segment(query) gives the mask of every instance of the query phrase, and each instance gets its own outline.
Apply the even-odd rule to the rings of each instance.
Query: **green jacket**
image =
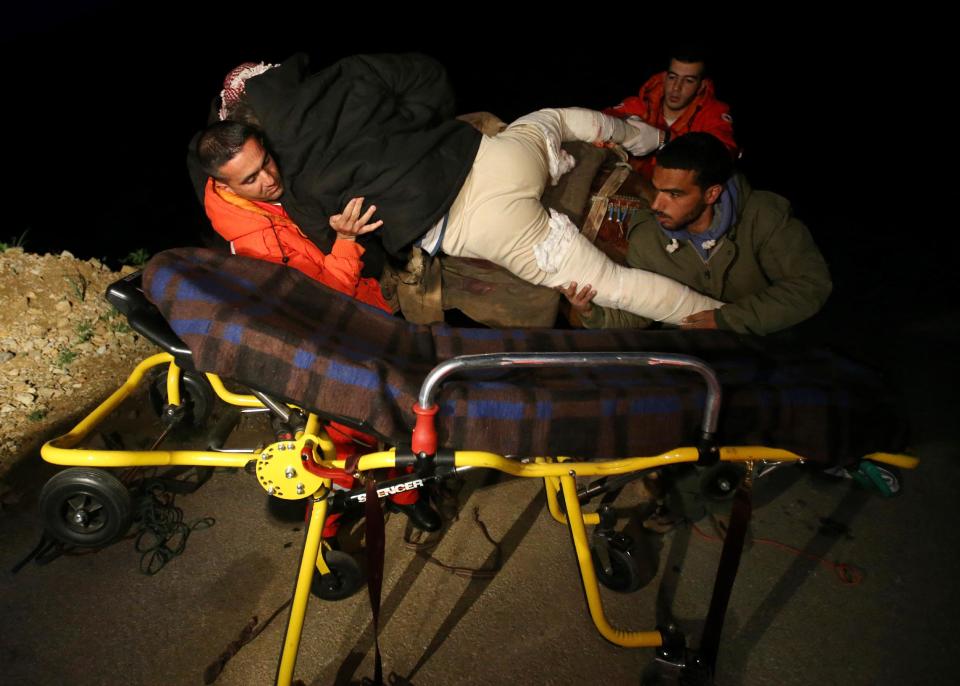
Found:
[[[683,240],[672,254],[665,249],[670,242],[651,211],[642,212],[628,230],[627,265],[667,276],[728,304],[717,310],[717,327],[741,333],[764,335],[792,326],[812,316],[823,306],[833,286],[826,263],[806,226],[793,216],[789,202],[778,194],[750,189],[744,177],[734,177],[740,192],[740,204],[735,222],[713,248],[705,262],[693,246]],[[652,321],[625,311],[594,306],[589,316],[581,318],[587,328],[629,328],[649,326]]]

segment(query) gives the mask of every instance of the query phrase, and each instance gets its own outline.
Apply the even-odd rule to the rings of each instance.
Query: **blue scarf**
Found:
[[[735,220],[739,198],[739,192],[732,176],[725,185],[725,189],[718,200],[714,205],[714,217],[709,227],[704,233],[692,233],[685,229],[673,231],[660,227],[668,240],[687,241],[693,246],[704,261],[708,259],[711,250],[733,224]],[[705,248],[702,244],[714,241],[709,248]]]

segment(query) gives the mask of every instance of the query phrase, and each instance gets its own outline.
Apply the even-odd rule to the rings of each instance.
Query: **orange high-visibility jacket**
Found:
[[[363,247],[354,241],[336,239],[329,254],[325,254],[310,241],[279,205],[247,200],[223,188],[218,188],[212,178],[207,180],[204,203],[206,212],[215,230],[230,243],[233,253],[272,262],[285,264],[302,272],[327,286],[391,314],[391,309],[384,299],[378,282],[374,279],[361,277]]]
[[[735,159],[739,152],[734,138],[732,119],[728,105],[716,99],[714,85],[710,79],[703,79],[701,91],[673,123],[668,126],[663,113],[665,71],[651,77],[641,88],[637,96],[630,96],[614,107],[606,109],[604,113],[622,118],[635,115],[647,123],[661,129],[670,131],[671,139],[692,132],[705,132],[714,135],[729,149]],[[655,160],[653,155],[630,160],[635,169],[647,178],[651,178]]]

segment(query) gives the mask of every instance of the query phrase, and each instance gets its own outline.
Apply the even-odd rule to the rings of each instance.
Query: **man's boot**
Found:
[[[438,531],[442,526],[442,521],[439,515],[430,505],[429,498],[421,496],[416,502],[409,504],[399,504],[390,499],[387,500],[387,510],[391,512],[401,513],[407,516],[414,527],[427,532],[431,532]]]

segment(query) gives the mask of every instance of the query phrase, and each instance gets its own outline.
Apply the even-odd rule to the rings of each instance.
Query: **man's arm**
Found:
[[[719,139],[727,148],[735,160],[739,154],[739,148],[734,137],[733,122],[729,106],[721,101],[711,98],[706,104],[706,109],[695,119],[691,130],[708,133]],[[657,119],[656,115],[648,111],[648,104],[643,98],[636,96],[629,96],[616,106],[601,110],[605,114],[624,119],[631,117],[638,117],[653,126]]]
[[[314,259],[321,271],[316,278],[327,286],[354,297],[361,277],[363,247],[355,241],[357,237],[374,231],[384,223],[379,220],[368,224],[376,211],[376,206],[372,205],[361,215],[363,198],[353,198],[347,204],[342,213],[331,216],[329,222],[337,237],[329,254],[318,256]]]
[[[806,226],[792,215],[788,208],[757,249],[759,262],[771,284],[760,292],[740,299],[715,311],[718,328],[744,333],[764,335],[790,327],[810,317],[821,309],[832,289],[828,267]]]

